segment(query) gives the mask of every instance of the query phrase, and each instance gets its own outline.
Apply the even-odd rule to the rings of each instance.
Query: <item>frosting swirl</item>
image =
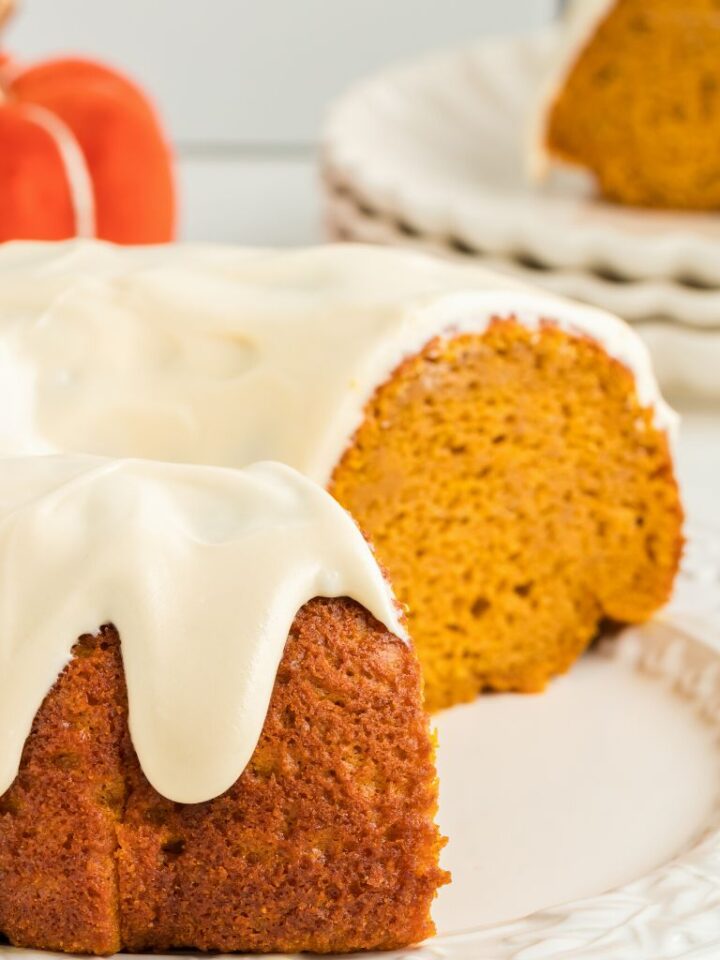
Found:
[[[243,470],[78,456],[40,456],[5,460],[0,471],[0,566],[3,572],[0,596],[0,795],[9,787],[18,771],[23,746],[38,707],[68,661],[77,637],[111,621],[119,632],[128,691],[130,733],[144,773],[159,793],[186,804],[210,799],[231,787],[249,761],[262,731],[278,667],[292,622],[301,605],[315,597],[352,596],[399,637],[406,638],[395,602],[369,547],[349,515],[322,489],[285,465],[261,462]]]

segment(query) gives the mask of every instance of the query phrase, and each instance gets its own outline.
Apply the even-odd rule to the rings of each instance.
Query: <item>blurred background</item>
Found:
[[[259,244],[309,243],[322,238],[320,197],[315,153],[329,103],[353,82],[390,63],[442,48],[460,46],[482,35],[529,32],[550,20],[557,0],[243,0],[123,0],[122,4],[89,0],[20,0],[17,13],[6,30],[5,45],[27,61],[58,54],[80,52],[118,65],[151,92],[178,152],[182,239]]]

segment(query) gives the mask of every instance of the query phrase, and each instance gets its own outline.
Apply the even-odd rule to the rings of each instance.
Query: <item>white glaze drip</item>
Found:
[[[68,661],[77,637],[112,622],[119,631],[128,690],[131,736],[145,775],[160,793],[175,801],[190,803],[214,798],[232,785],[247,764],[259,739],[288,632],[299,607],[314,597],[352,596],[395,634],[406,639],[393,598],[368,545],[347,513],[324,491],[285,465],[264,463],[240,470],[78,456],[12,458],[2,463],[0,481],[0,795],[12,784],[36,710]]]
[[[60,245],[9,244],[0,256],[0,454],[68,451],[236,466],[267,459],[288,463],[324,485],[362,419],[365,403],[404,358],[417,352],[434,337],[484,329],[492,318],[513,316],[533,330],[546,318],[572,334],[590,337],[634,373],[640,403],[654,408],[657,426],[672,427],[675,418],[659,394],[646,347],[629,327],[612,315],[537,291],[491,273],[396,250],[347,245],[282,252],[205,247],[122,249],[99,243],[74,242]]]

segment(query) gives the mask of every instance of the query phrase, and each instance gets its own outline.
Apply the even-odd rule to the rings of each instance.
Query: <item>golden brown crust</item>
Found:
[[[427,702],[432,709],[472,698],[482,689],[539,690],[554,675],[567,669],[591,640],[604,616],[621,621],[643,621],[668,598],[680,556],[682,513],[665,434],[653,428],[651,411],[639,408],[632,375],[591,340],[568,336],[549,324],[536,334],[512,320],[495,320],[486,333],[433,342],[420,355],[407,360],[369,402],[363,424],[335,472],[330,489],[368,533],[400,599],[409,605],[409,627],[423,666]]]
[[[83,637],[75,648],[75,655],[37,714],[23,753],[20,771],[13,785],[0,799],[0,930],[15,945],[74,952],[109,954],[120,949],[116,871],[114,861],[116,845],[115,826],[124,801],[124,782],[120,759],[120,742],[126,714],[123,678],[114,632],[104,630],[98,638]]]
[[[108,627],[88,655],[72,661],[41,708],[25,752],[20,777],[5,796],[0,828],[0,927],[14,943],[93,953],[178,947],[226,951],[340,951],[405,946],[432,933],[429,908],[437,887],[448,879],[436,864],[442,843],[433,821],[437,799],[433,749],[421,700],[419,668],[412,652],[353,601],[316,599],[300,610],[288,639],[262,736],[248,768],[229,792],[207,804],[181,805],[166,801],[149,786],[139,767],[127,731],[125,693],[117,634]],[[78,703],[83,708],[78,767],[51,766],[49,758],[68,753],[66,723]],[[46,852],[64,844],[68,835],[94,839],[89,863],[83,846],[73,862],[56,869]],[[16,839],[31,824],[35,835],[21,863],[16,856]],[[38,910],[33,889],[47,885],[51,914]],[[103,775],[73,778],[75,769],[94,770],[93,761]],[[89,802],[96,802],[101,778],[100,810],[85,818]],[[96,871],[100,893],[85,894]],[[112,704],[112,719],[97,712],[106,704]],[[63,793],[76,790],[65,813]],[[112,803],[106,801],[105,782],[112,783]],[[78,815],[77,793],[88,796]],[[85,723],[89,711],[100,730]],[[86,895],[95,911],[83,907]]]
[[[133,950],[194,946],[210,950],[256,950],[336,952],[397,947],[422,939],[432,932],[428,909],[443,874],[437,869],[438,835],[433,822],[436,794],[432,746],[420,700],[420,672],[408,646],[394,638],[356,603],[318,600],[307,606],[291,630],[262,738],[246,772],[229,792],[208,804],[182,806],[159,799],[134,762],[130,769],[129,796],[120,836],[120,884],[124,942]]]
[[[643,206],[707,209],[720,208],[720,27],[717,3],[707,0],[618,0],[575,63],[549,110],[546,140],[548,151],[560,159],[588,168],[596,175],[602,193],[611,200]]]

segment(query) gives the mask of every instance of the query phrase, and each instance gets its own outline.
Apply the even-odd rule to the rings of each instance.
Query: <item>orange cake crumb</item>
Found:
[[[330,489],[369,535],[400,599],[408,605],[410,629],[423,666],[427,702],[432,709],[473,698],[482,689],[540,691],[551,676],[566,670],[596,634],[603,619],[633,622],[645,620],[669,595],[680,557],[682,513],[666,435],[653,426],[652,412],[639,406],[632,375],[593,341],[568,335],[548,324],[538,334],[512,320],[494,320],[487,332],[436,341],[401,366],[369,403],[363,423],[334,474]]]
[[[695,209],[720,208],[720,6],[712,0],[617,0],[585,45],[551,104],[544,135],[545,146],[552,157],[588,168],[596,176],[601,192],[610,199],[630,205]]]

